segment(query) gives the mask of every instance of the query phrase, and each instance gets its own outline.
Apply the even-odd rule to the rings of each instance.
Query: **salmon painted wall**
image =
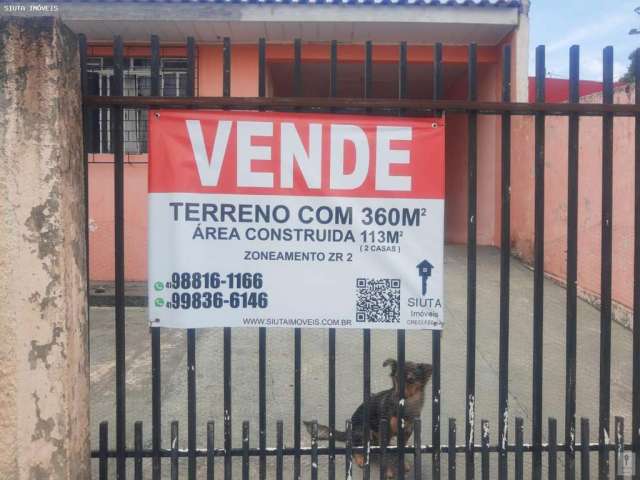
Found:
[[[90,256],[90,276],[93,281],[114,281],[113,169],[112,156],[95,154],[90,156],[89,174]],[[145,281],[147,272],[147,165],[126,162],[146,161],[146,155],[125,155],[124,177],[125,181],[125,277],[127,281]],[[446,242],[466,243],[467,175],[467,123],[464,115],[450,115],[447,119],[445,146],[446,154]],[[478,125],[478,244],[483,245],[496,245],[496,163],[499,153],[496,149],[499,123],[492,116],[480,116]],[[258,62],[257,48],[252,45],[232,46],[231,96],[257,96]],[[197,53],[197,93],[201,96],[217,96],[222,94],[222,45],[199,45]],[[478,50],[478,94],[480,100],[495,100],[499,87],[497,49],[481,46]],[[466,60],[466,47],[445,46],[443,60],[445,64],[463,64]],[[289,61],[293,55],[293,49],[285,45],[275,45],[267,49],[267,61]],[[409,63],[432,62],[433,54],[431,47],[409,47]],[[339,48],[339,59],[361,63],[364,52],[362,46],[350,45]],[[326,61],[330,52],[327,45],[303,49],[303,61]],[[446,98],[466,98],[466,74],[446,87]],[[397,48],[390,46],[374,47],[374,61],[390,62],[397,58]],[[148,55],[148,49],[140,47],[140,52],[130,54]],[[93,52],[108,56],[108,50]]]
[[[602,162],[602,119],[594,117],[584,117],[580,120],[578,232],[578,287],[583,297],[598,303],[600,294]],[[613,175],[613,265],[612,296],[617,305],[616,316],[626,324],[630,319],[628,312],[633,302],[633,264],[634,192],[634,120],[630,118],[615,118],[614,123]],[[563,282],[566,278],[566,256],[568,120],[561,117],[547,117],[545,132],[545,272]],[[534,141],[533,118],[520,117],[514,124],[512,159],[512,247],[514,253],[529,263],[533,262]],[[633,90],[628,86],[615,89],[614,103],[635,103]],[[602,103],[602,95],[598,93],[581,98],[582,103]]]
[[[446,167],[445,238],[448,243],[467,243],[468,166],[468,127],[467,116],[463,114],[449,114],[446,119],[445,157]],[[495,117],[482,115],[478,117],[477,168],[477,241],[479,245],[496,245],[496,194],[497,190],[496,177],[497,159],[499,154],[496,139],[496,129],[500,127]],[[478,72],[478,98],[482,101],[496,101],[496,86],[499,82],[497,65],[479,65]],[[447,98],[467,98],[467,83],[465,78],[451,85],[447,92]]]
[[[568,101],[569,97],[569,79],[549,78],[545,78],[545,97],[547,102],[555,103]],[[602,92],[603,88],[603,83],[599,81],[580,80],[579,85],[579,94],[581,97],[591,95],[597,93]],[[529,90],[528,97],[530,102],[535,102],[535,89],[536,81],[535,77],[529,77]],[[614,82],[615,87],[623,86],[623,82]]]
[[[90,155],[91,164],[89,165],[90,273],[92,281],[113,281],[115,272],[114,261],[114,238],[113,163],[113,155]],[[125,155],[124,177],[125,205],[125,277],[127,281],[145,281],[147,276],[147,165],[127,163],[137,161],[147,161],[147,155]],[[232,96],[257,96],[257,49],[243,45],[232,47]],[[217,96],[222,94],[222,46],[198,46],[197,83],[200,96]]]
[[[113,155],[90,155],[90,158],[89,170],[89,248],[90,270],[91,281],[113,281],[115,256],[114,243],[114,204]],[[133,162],[146,161],[146,155],[126,155],[125,159],[124,174],[124,189],[125,195],[124,210],[125,226],[124,230],[125,240],[125,278],[129,281],[141,281],[146,279],[147,263],[147,165],[128,163]]]
[[[478,115],[477,127],[477,208],[476,229],[478,245],[500,246],[501,193],[501,150],[501,119],[494,115]],[[466,115],[452,114],[447,117],[446,152],[446,209],[445,220],[446,224],[445,237],[448,243],[467,243],[468,165],[468,127]],[[502,93],[502,58],[501,54],[504,45],[511,44],[512,80],[516,78],[516,72],[519,67],[516,61],[517,35],[510,33],[494,49],[493,62],[479,63],[477,71],[478,88],[477,93],[479,101],[500,101]],[[468,84],[465,76],[449,86],[446,97],[456,99],[466,99]],[[517,81],[511,81],[511,96],[514,101],[518,98]]]

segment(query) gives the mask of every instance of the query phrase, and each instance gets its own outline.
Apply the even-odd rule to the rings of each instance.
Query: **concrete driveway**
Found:
[[[442,343],[442,444],[447,443],[447,418],[452,417],[458,421],[458,444],[464,444],[466,340],[466,247],[449,245],[446,250],[445,302],[446,322]],[[499,300],[499,250],[481,247],[478,253],[478,293],[476,418],[490,421],[492,444],[496,441],[498,388]],[[530,437],[531,420],[533,275],[529,268],[512,259],[511,276],[509,386],[510,417],[524,417],[526,443]],[[114,313],[112,308],[96,307],[91,309],[91,400],[92,448],[97,449],[98,423],[109,421],[111,444],[115,446]],[[144,445],[151,447],[151,394],[150,341],[145,308],[127,308],[126,365],[128,442],[133,445],[133,421],[144,421]],[[544,330],[544,415],[557,418],[559,441],[563,440],[565,363],[565,289],[550,281],[545,281]],[[233,335],[232,369],[234,446],[240,447],[242,420],[251,422],[251,446],[258,446],[258,329],[234,329]],[[293,444],[293,330],[273,329],[268,332],[267,401],[269,446],[275,446],[275,421],[284,420],[286,446]],[[197,409],[199,445],[205,446],[205,425],[208,420],[216,420],[216,445],[222,445],[223,365],[222,329],[206,329],[197,332]],[[169,422],[180,421],[180,445],[186,447],[187,419],[186,333],[178,330],[162,330],[162,405],[164,446],[169,447]],[[599,311],[586,303],[578,301],[578,339],[577,416],[591,418],[591,440],[597,442],[599,349]],[[302,417],[327,424],[328,404],[328,332],[324,330],[303,330]],[[341,426],[362,400],[362,331],[337,331],[337,423]],[[625,417],[628,439],[631,420],[631,399],[632,337],[630,331],[615,323],[612,328],[612,419],[617,415]],[[372,331],[372,391],[389,388],[388,372],[381,367],[384,359],[396,356],[396,332]],[[406,360],[432,361],[432,332],[412,332],[407,333]],[[422,443],[431,443],[431,401],[427,400],[423,413]],[[424,478],[431,478],[431,459],[425,455],[423,468]],[[458,477],[464,476],[464,455],[458,455]],[[310,478],[310,462],[303,458],[303,478]],[[321,459],[319,479],[326,477],[326,459]],[[252,463],[251,478],[258,478],[256,458]],[[241,472],[239,460],[234,466],[234,478],[239,478]],[[336,467],[340,476],[345,469],[342,457]],[[287,460],[285,478],[291,478],[291,462]],[[498,459],[492,453],[491,466],[494,471]],[[145,461],[145,479],[149,473],[151,464]],[[371,478],[380,478],[375,464]],[[525,455],[525,471],[529,469],[529,455]],[[164,463],[163,473],[168,474],[170,464]],[[595,467],[596,454],[592,454],[592,473]],[[444,455],[442,467],[446,473],[447,461]],[[204,479],[204,461],[199,473]],[[362,478],[356,468],[353,478]],[[187,475],[184,461],[181,476]],[[216,476],[223,474],[219,464]],[[111,475],[116,464],[110,463]],[[305,434],[303,444],[310,444]]]

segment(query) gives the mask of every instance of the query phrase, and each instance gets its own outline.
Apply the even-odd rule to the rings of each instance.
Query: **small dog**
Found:
[[[388,359],[383,362],[383,367],[390,366],[393,388],[370,395],[368,404],[369,410],[369,420],[370,442],[374,445],[379,445],[381,434],[380,428],[382,419],[387,419],[387,430],[386,435],[387,445],[398,433],[398,426],[397,407],[400,396],[397,363],[395,359]],[[405,362],[404,373],[404,399],[404,438],[407,443],[412,434],[413,420],[419,417],[424,404],[425,397],[424,393],[425,387],[432,375],[432,365],[424,363]],[[356,410],[351,417],[352,431],[352,441],[354,446],[363,446],[364,402]],[[328,426],[318,425],[318,440],[328,440],[330,431]],[[396,474],[395,468],[389,465],[382,459],[380,468],[386,468],[385,474],[386,478],[394,478]],[[339,442],[345,442],[347,438],[346,432],[334,430],[334,439]],[[365,464],[365,457],[361,454],[353,454],[354,462],[361,467]],[[306,428],[311,436],[313,422],[304,422]]]

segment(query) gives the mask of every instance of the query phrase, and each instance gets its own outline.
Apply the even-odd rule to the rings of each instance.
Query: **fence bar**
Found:
[[[108,432],[108,422],[104,421],[99,424],[99,480],[107,480],[108,476]]]
[[[441,388],[441,330],[432,330],[432,363],[433,367],[432,384],[432,442],[433,446],[432,461],[432,478],[435,480],[440,480],[440,447],[441,443],[440,432]],[[442,60],[443,56],[441,43],[436,43],[434,47],[433,96],[433,100],[440,100],[443,95],[443,81],[444,73]]]
[[[318,480],[318,422],[314,421],[312,424],[311,437],[311,480]]]
[[[603,479],[609,479],[609,452],[606,448],[610,429],[610,389],[611,367],[611,293],[612,271],[612,203],[613,183],[612,179],[613,135],[613,116],[607,113],[603,118],[602,127],[603,131],[602,138],[602,182],[601,285],[601,320],[600,353],[600,384],[599,407],[599,476]],[[613,104],[613,47],[606,47],[603,52],[603,104]]]
[[[333,98],[337,96],[337,72],[338,60],[337,49],[338,45],[336,40],[332,40],[330,47],[330,75],[329,96]]]
[[[160,108],[247,109],[289,109],[293,108],[304,109],[359,109],[368,111],[372,109],[389,110],[405,109],[431,116],[436,112],[464,113],[473,111],[488,115],[500,115],[507,113],[514,115],[533,115],[540,112],[550,115],[564,116],[574,113],[584,116],[600,117],[608,113],[620,117],[635,117],[640,111],[640,106],[633,104],[604,104],[582,103],[578,104],[564,103],[549,103],[540,104],[520,102],[508,102],[451,100],[379,98],[379,99],[368,98],[294,97],[269,97],[265,98],[251,97],[198,97],[194,98],[180,97],[97,96],[89,95],[83,99],[89,106],[100,107],[124,106],[129,108],[154,107]]]
[[[456,480],[456,422],[455,418],[449,418],[448,450],[448,480]]]
[[[510,254],[508,246],[510,245],[510,174],[511,152],[511,117],[510,113],[503,113],[501,120],[501,239],[500,262],[500,303],[499,312],[500,322],[499,345],[499,404],[498,408],[499,466],[498,471],[500,480],[506,480],[508,476],[508,460],[507,456],[508,434],[508,403],[509,347],[509,302],[510,280]],[[503,49],[502,94],[502,102],[511,102],[511,45],[506,45]]]
[[[86,291],[90,293],[90,277],[89,273],[90,269],[89,254],[89,152],[93,152],[93,141],[91,133],[91,125],[94,109],[87,105],[83,101],[82,108],[83,136],[83,180],[84,202],[84,216],[85,224],[84,235],[85,251],[86,287]],[[87,63],[87,42],[85,34],[78,34],[78,43],[81,73],[81,92],[83,96],[89,94]],[[90,314],[89,293],[87,293],[86,303],[87,321],[90,326]],[[87,352],[90,352],[90,342],[87,336]]]
[[[232,370],[231,365],[232,331],[230,327],[224,327],[223,332],[223,380],[224,384],[223,391],[224,415],[224,449],[225,453],[224,464],[224,476],[225,480],[232,480],[232,459],[231,455],[232,443]],[[229,37],[223,38],[223,96],[227,97],[230,96],[231,82],[231,43]]]
[[[250,468],[249,448],[249,444],[250,426],[248,421],[243,421],[242,428],[242,447],[243,451],[242,458],[242,480],[249,480]]]
[[[548,479],[553,480],[557,479],[557,420],[554,418],[548,418],[548,440],[549,444],[548,455]]]
[[[192,328],[187,329],[187,390],[188,402],[187,406],[188,422],[187,426],[188,430],[188,476],[189,480],[195,480],[196,472],[196,458],[195,453],[196,447],[196,330]],[[187,37],[187,72],[186,95],[189,97],[195,97],[195,43],[193,37]]]
[[[363,331],[363,415],[362,437],[365,445],[369,445],[370,438],[369,419],[369,408],[371,377],[371,349],[370,330],[365,328]],[[365,45],[364,85],[364,95],[366,99],[372,95],[373,80],[372,75],[373,70],[372,49],[372,45],[371,41],[367,41]],[[367,454],[365,458],[365,462],[363,475],[368,479],[370,475],[369,459]]]
[[[482,420],[481,423],[481,471],[482,480],[489,480],[490,476],[490,459],[489,455],[490,439],[490,431],[489,422],[486,420]]]
[[[443,96],[444,88],[444,71],[442,59],[443,59],[443,49],[441,43],[436,43],[434,46],[434,59],[433,82],[433,100],[441,100]]]
[[[172,421],[171,424],[171,480],[179,480],[179,457],[178,453],[179,449],[179,426],[178,421]]]
[[[398,427],[397,432],[397,473],[396,477],[400,480],[404,480],[404,451],[405,433],[403,423],[404,423],[405,383],[404,373],[405,361],[405,330],[401,329],[397,331],[397,374],[398,390],[399,392],[397,410]],[[368,441],[365,445],[368,447]],[[368,453],[366,459],[368,462]]]
[[[299,479],[301,474],[301,459],[300,455],[301,439],[301,361],[302,339],[302,329],[298,327],[294,329],[294,446],[295,450],[294,459],[294,470],[293,479]],[[301,39],[297,38],[294,41],[294,76],[293,80],[295,96],[301,96],[302,92],[302,48]]]
[[[365,447],[363,470],[363,477],[367,479],[370,478],[370,460],[369,456],[370,434],[369,422],[370,380],[371,376],[370,355],[371,344],[370,343],[370,329],[363,329],[363,414],[362,437],[362,446]]]
[[[405,341],[405,330],[397,330],[397,373],[398,389],[399,393],[398,397],[397,414],[398,423],[397,436],[397,472],[396,477],[400,480],[404,480],[405,474],[404,470],[405,458],[405,423],[404,419],[405,413]],[[398,94],[399,98],[407,98],[407,42],[401,42],[399,51],[398,74],[398,83],[399,87]],[[367,440],[366,445],[366,460],[368,464],[368,449],[369,443]],[[401,116],[403,111],[398,111]]]
[[[407,41],[402,41],[399,46],[398,77],[398,98],[401,99],[408,98],[408,75],[407,52]],[[398,115],[402,116],[405,112],[403,108],[398,111]]]
[[[372,46],[372,41],[365,41],[365,59],[363,77],[364,84],[363,87],[364,99],[370,99],[373,95],[373,75]],[[369,108],[367,111],[370,112]]]
[[[142,480],[142,461],[143,439],[143,425],[141,421],[136,421],[134,425],[134,446],[135,450],[134,463],[134,480]]]
[[[620,470],[620,466],[619,463],[624,453],[624,418],[616,415],[615,420],[615,460],[614,458],[615,466],[615,473],[614,478],[617,478],[617,475]]]
[[[215,424],[212,420],[207,423],[207,467],[206,480],[214,480],[214,474],[215,444]]]
[[[161,92],[161,80],[160,73],[161,65],[159,36],[155,35],[151,35],[150,39],[151,55],[151,60],[150,71],[151,79],[150,90],[151,96],[160,96]]]
[[[241,457],[243,452],[241,447],[234,447],[231,452],[232,457]],[[300,449],[301,456],[311,457],[311,448],[307,446]],[[259,457],[259,448],[249,448],[249,457]],[[523,443],[523,453],[529,453],[534,449],[530,443]],[[292,456],[294,452],[294,447],[283,448],[283,455],[288,456]],[[319,446],[318,451],[319,457],[328,455],[328,448]],[[201,448],[196,451],[196,456],[205,458],[207,454],[206,448]],[[423,453],[432,453],[433,449],[432,445],[423,445],[421,449]],[[178,456],[185,459],[189,456],[187,449],[178,450]],[[143,449],[143,457],[148,458],[152,457],[152,449]],[[599,448],[598,442],[589,444],[590,451],[597,452]],[[336,447],[336,455],[344,455],[345,451],[345,447]],[[387,453],[398,451],[396,445],[388,445],[387,449]],[[110,458],[116,458],[116,450],[108,450],[106,455]],[[224,448],[217,448],[214,452],[216,456],[223,456],[224,452]],[[353,445],[352,452],[361,453],[364,448]],[[372,454],[379,454],[380,450],[380,446],[373,446],[371,450]],[[99,458],[99,450],[91,450],[91,458]],[[276,449],[267,449],[267,456],[276,456]],[[161,452],[163,457],[170,458],[170,450],[165,449]],[[615,452],[615,443],[612,441],[607,448],[610,452]],[[456,447],[457,454],[464,454],[464,445]],[[126,452],[127,458],[133,458],[135,451],[132,449]],[[489,453],[497,452],[497,446],[489,446]],[[624,449],[631,451],[633,446],[629,443],[624,445]],[[542,448],[543,452],[548,452],[548,444],[544,443]],[[565,451],[566,447],[563,445],[558,445],[558,451]],[[441,449],[443,453],[448,453],[449,447],[445,446]],[[477,453],[481,452],[481,447],[478,443],[475,448]],[[515,445],[509,445],[509,452],[515,451]],[[413,446],[408,450],[413,454]]]
[[[515,452],[515,476],[516,480],[523,480],[523,443],[524,425],[522,417],[516,417],[515,422],[515,435],[516,439]]]
[[[229,37],[223,37],[223,74],[222,97],[230,97],[231,95],[230,88],[231,90],[231,43]]]
[[[81,72],[81,92],[83,96],[89,95],[89,91],[87,65],[87,42],[85,34],[78,34],[78,43]],[[89,152],[93,152],[92,138],[90,124],[91,121],[90,116],[91,108],[83,102],[83,152],[85,161],[88,161],[88,156]],[[85,193],[88,193],[88,172],[85,168]],[[88,230],[86,234],[87,251],[88,253]],[[87,196],[85,206],[88,209],[88,194]],[[97,93],[92,91],[91,93]],[[88,210],[87,211],[88,218]]]
[[[186,97],[195,97],[195,70],[196,56],[195,41],[193,37],[187,37],[187,61],[186,84]]]
[[[224,371],[223,375],[224,381],[224,449],[225,453],[224,472],[225,480],[232,480],[232,459],[231,455],[232,441],[232,431],[231,388],[231,327],[225,327],[224,330],[223,348],[224,352]]]
[[[294,56],[293,71],[293,75],[294,97],[301,97],[302,95],[302,43],[300,38],[296,38],[294,41]]]
[[[112,143],[114,154],[114,230],[115,250],[114,254],[115,262],[115,345],[116,367],[116,447],[117,451],[116,478],[122,480],[126,478],[126,382],[125,349],[125,307],[124,234],[124,159],[123,136],[123,107],[112,107]],[[123,95],[123,75],[124,49],[122,40],[120,36],[114,37],[113,59],[114,77],[112,95]]]
[[[581,480],[589,480],[590,478],[589,444],[590,440],[589,425],[589,420],[583,417],[581,420],[581,443],[580,447],[581,453]]]
[[[92,117],[96,110],[83,102],[82,109],[83,133],[83,178],[84,200],[84,212],[85,228],[84,233],[85,249],[86,289],[87,293],[86,304],[87,324],[90,325],[90,312],[91,312],[89,300],[90,284],[89,235],[89,153],[94,151],[93,138],[91,131]],[[78,43],[81,72],[81,92],[83,96],[89,94],[89,90],[87,66],[87,42],[85,34],[78,34]],[[89,336],[87,336],[86,352],[90,352],[90,345]],[[103,478],[101,470],[99,479],[106,478],[106,472]]]
[[[259,468],[259,476],[260,480],[266,480],[266,449],[267,445],[266,408],[266,327],[259,327],[259,336],[259,447],[260,451]]]
[[[388,444],[389,438],[389,424],[387,418],[382,418],[380,422],[380,428],[379,432],[380,436],[380,465],[379,476],[380,480],[386,480],[387,477],[386,472],[388,466],[387,451]]]
[[[336,359],[336,332],[335,328],[329,328],[329,404],[328,408],[329,432],[329,448],[330,452],[328,458],[328,476],[329,480],[335,480],[335,437],[336,393],[336,367],[335,363]],[[331,43],[330,58],[330,96],[335,97],[337,93],[337,41],[333,40]]]
[[[260,451],[259,468],[259,480],[266,480],[266,455],[267,441],[266,410],[266,343],[267,331],[266,327],[259,327],[258,335],[259,365],[259,444]],[[258,44],[258,58],[259,62],[258,69],[258,96],[262,98],[266,96],[266,39],[260,38]]]
[[[465,458],[467,472],[474,472],[474,456],[473,449],[474,443],[475,393],[476,333],[476,243],[477,191],[477,113],[473,112],[468,115],[468,198],[467,227],[468,231],[467,250],[467,352],[466,375],[466,398],[467,402],[465,410],[466,416],[465,444],[466,452]],[[471,102],[477,100],[477,80],[476,76],[477,64],[477,45],[472,43],[469,47],[468,68],[468,97]]]
[[[432,343],[433,347],[432,356],[433,369],[432,384],[432,442],[433,446],[432,459],[432,479],[440,479],[440,462],[441,454],[440,450],[441,446],[440,429],[440,380],[441,334],[441,330],[432,330]]]
[[[284,446],[283,431],[283,424],[282,420],[278,420],[276,424],[276,436],[277,434],[276,443],[276,480],[283,480],[283,468],[284,464],[283,459],[283,450]]]
[[[336,404],[335,400],[336,394],[336,371],[335,367],[336,351],[336,332],[335,328],[330,328],[329,331],[329,433],[329,450],[330,452],[328,458],[328,478],[331,480],[335,480],[335,424]]]
[[[535,117],[535,189],[534,200],[535,204],[534,221],[534,268],[533,303],[533,374],[532,397],[532,476],[533,480],[540,480],[542,476],[542,409],[543,369],[543,326],[544,280],[544,212],[545,128],[545,115],[539,112]],[[545,103],[545,47],[541,45],[536,48],[536,103]]]
[[[632,442],[635,455],[635,472],[640,475],[640,113],[635,116],[635,213],[634,240],[634,287],[633,291],[634,299],[633,322],[633,363],[632,426]],[[640,79],[640,50],[635,50],[635,79]],[[635,85],[635,100],[636,106],[640,106],[640,82],[636,80]]]
[[[421,437],[421,420],[418,418],[413,421],[413,428],[414,458],[414,480],[422,480],[422,472]]]
[[[160,453],[162,433],[161,414],[161,391],[160,328],[150,328],[151,342],[151,357],[152,423],[152,447],[153,451],[152,466],[152,480],[160,480],[161,476],[161,460]],[[160,96],[160,44],[158,35],[151,35],[151,96]]]
[[[571,480],[575,479],[576,385],[576,352],[577,324],[577,250],[578,218],[578,181],[579,129],[579,116],[574,114],[569,116],[568,137],[568,184],[567,215],[567,262],[566,301],[566,353],[565,412],[565,444],[568,448],[565,454],[565,480]],[[570,48],[570,60],[569,101],[573,103],[579,103],[579,47],[575,45]]]
[[[345,477],[347,480],[351,480],[352,476],[352,447],[353,441],[351,420],[346,420],[346,427],[345,456]]]
[[[266,95],[266,42],[265,38],[260,38],[258,42],[258,96],[263,99]]]
[[[93,109],[83,102],[82,109],[83,135],[83,168],[84,218],[85,222],[84,235],[85,251],[86,291],[90,292],[90,277],[89,272],[90,268],[89,255],[89,152],[93,152],[93,145],[91,131],[91,118]],[[88,94],[87,49],[87,43],[85,34],[78,34],[78,45],[80,61],[81,75],[81,93],[83,96]],[[86,296],[86,303],[87,321],[90,325],[90,317],[89,292]],[[87,336],[87,352],[90,352],[90,342]]]

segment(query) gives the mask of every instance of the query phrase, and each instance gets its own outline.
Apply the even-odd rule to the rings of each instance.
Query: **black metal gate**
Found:
[[[435,44],[433,100],[407,100],[407,43],[401,42],[398,61],[399,99],[371,99],[373,75],[372,42],[365,44],[364,98],[337,98],[338,42],[331,42],[329,98],[302,98],[302,42],[294,40],[293,98],[266,97],[266,41],[259,40],[259,96],[254,98],[231,97],[231,43],[226,37],[223,46],[223,89],[221,97],[195,97],[196,45],[191,37],[187,42],[186,97],[161,97],[159,37],[151,36],[151,96],[123,96],[123,42],[119,36],[114,39],[111,96],[88,95],[87,40],[80,36],[85,126],[85,153],[92,151],[91,112],[109,111],[110,139],[115,161],[115,281],[116,449],[108,449],[108,423],[100,423],[98,448],[91,453],[99,464],[99,479],[107,479],[110,459],[115,459],[116,478],[125,479],[128,461],[134,464],[134,479],[143,479],[142,458],[152,458],[152,479],[158,479],[169,470],[172,478],[196,478],[197,465],[206,465],[207,478],[213,478],[215,463],[224,463],[224,479],[249,478],[250,457],[259,457],[259,478],[283,478],[284,458],[292,456],[294,477],[329,478],[350,476],[353,453],[396,455],[400,466],[408,454],[415,458],[414,478],[456,478],[456,453],[464,454],[466,478],[473,478],[478,458],[483,479],[489,478],[491,456],[497,461],[500,479],[524,477],[524,456],[531,455],[531,478],[558,478],[558,453],[564,456],[564,477],[569,480],[576,477],[576,459],[581,461],[581,478],[590,478],[589,452],[598,451],[599,478],[609,478],[612,454],[630,450],[640,454],[640,218],[640,86],[636,83],[636,105],[613,105],[613,50],[609,47],[604,50],[604,104],[579,104],[579,48],[570,48],[570,103],[545,103],[545,49],[541,46],[536,49],[536,101],[532,104],[511,102],[511,46],[503,47],[502,102],[477,102],[477,46],[468,46],[468,99],[463,101],[443,100],[442,44]],[[126,445],[125,323],[124,186],[123,109],[148,107],[279,110],[349,112],[425,115],[460,112],[468,116],[468,186],[466,414],[463,443],[456,442],[456,419],[448,419],[448,445],[441,444],[441,332],[432,331],[432,429],[430,442],[424,443],[417,424],[412,444],[405,446],[403,429],[399,432],[398,445],[354,445],[348,420],[346,447],[338,447],[332,438],[327,447],[320,447],[314,437],[310,447],[301,446],[301,368],[302,330],[294,330],[294,424],[293,445],[284,445],[283,422],[277,421],[275,446],[268,444],[266,385],[267,330],[259,328],[258,355],[259,447],[249,447],[249,422],[242,422],[242,445],[232,445],[231,429],[239,426],[232,415],[231,328],[224,328],[224,418],[216,420],[224,431],[224,446],[214,445],[214,421],[201,426],[196,423],[196,330],[187,330],[188,440],[185,450],[178,445],[178,422],[171,422],[171,439],[162,439],[160,348],[159,328],[150,329],[152,389],[152,449],[143,449],[142,422],[135,422],[135,445]],[[509,351],[511,118],[515,115],[535,115],[535,258],[534,267],[532,443],[523,444],[524,421],[519,417],[511,424],[508,411]],[[475,439],[474,408],[476,392],[476,249],[478,115],[497,115],[501,120],[501,217],[499,377],[497,438],[489,439],[488,422],[482,421],[480,443]],[[583,418],[576,429],[577,272],[579,125],[581,116],[603,117],[600,370],[598,444],[589,444],[589,420]],[[558,442],[556,419],[548,418],[548,442],[543,442],[542,391],[543,384],[544,174],[545,116],[550,115],[568,116],[568,141],[566,339],[565,425],[563,438]],[[615,116],[635,117],[635,221],[634,240],[635,264],[633,354],[633,410],[631,442],[625,443],[623,418],[615,417],[614,442],[608,439],[610,428],[612,277],[612,201],[613,125]],[[330,430],[336,429],[336,330],[330,329],[328,353],[328,414]],[[363,335],[362,368],[365,406],[371,394],[371,334],[366,328]],[[397,330],[397,359],[401,379],[405,361],[405,331]],[[432,473],[422,472],[422,455],[432,456]],[[301,471],[301,456],[310,456],[313,464],[309,473]],[[206,428],[206,445],[197,445],[196,429]],[[232,457],[242,457],[242,472],[232,471]],[[336,472],[336,456],[344,456],[346,472]],[[327,456],[327,471],[318,471],[318,456]],[[267,470],[267,457],[276,457],[275,471]],[[187,458],[187,474],[179,470],[179,458]],[[446,455],[448,472],[441,472],[441,455]],[[371,477],[367,461],[363,473],[365,480]],[[547,455],[548,471],[543,471],[543,455]],[[403,403],[398,403],[398,417],[403,417]],[[636,61],[636,78],[640,78],[640,61]],[[581,431],[582,442],[575,441],[576,431]],[[640,471],[640,455],[636,456],[636,471]],[[398,468],[398,478],[404,478],[404,468]]]

